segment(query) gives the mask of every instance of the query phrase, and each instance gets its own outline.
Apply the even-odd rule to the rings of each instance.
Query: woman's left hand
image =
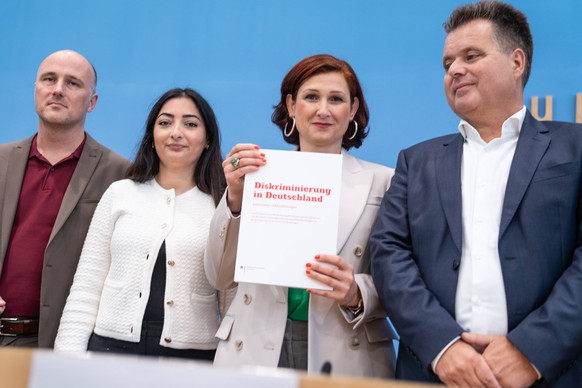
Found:
[[[332,290],[324,290],[310,289],[307,291],[312,294],[334,299],[339,305],[356,306],[361,298],[355,278],[352,265],[339,256],[335,255],[330,255],[320,254],[315,256],[316,262],[311,262],[306,264],[306,275],[332,288]]]

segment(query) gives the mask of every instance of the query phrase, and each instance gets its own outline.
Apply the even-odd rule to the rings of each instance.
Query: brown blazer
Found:
[[[98,143],[87,134],[85,145],[64,197],[45,251],[40,300],[39,346],[52,349],[62,313],[76,269],[86,234],[94,211],[103,193],[111,183],[124,177],[129,161]],[[33,137],[21,141],[0,145],[0,276],[8,244]]]

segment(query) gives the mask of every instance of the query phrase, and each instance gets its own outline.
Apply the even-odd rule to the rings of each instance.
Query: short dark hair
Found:
[[[507,53],[519,48],[523,50],[525,54],[526,60],[524,72],[522,78],[522,86],[525,87],[530,76],[533,57],[533,39],[527,18],[524,13],[512,6],[501,1],[489,0],[464,5],[455,9],[443,25],[444,29],[447,34],[464,25],[472,21],[480,19],[490,21],[494,27],[494,38],[502,50]]]
[[[199,190],[212,196],[215,204],[218,204],[226,186],[226,182],[223,171],[219,127],[214,112],[206,100],[197,92],[189,88],[174,88],[163,94],[154,104],[149,113],[145,127],[145,132],[140,143],[135,159],[127,171],[126,177],[134,181],[143,183],[154,178],[159,172],[159,157],[153,147],[154,141],[154,129],[157,117],[164,104],[171,99],[183,97],[190,98],[199,110],[206,129],[206,137],[208,148],[204,149],[196,165],[193,176]]]
[[[358,125],[357,135],[352,139],[349,139],[355,129],[355,125],[350,124],[343,138],[342,147],[348,150],[353,147],[358,148],[362,145],[363,139],[369,134],[366,129],[369,119],[369,112],[360,83],[352,67],[345,61],[326,54],[319,54],[305,58],[295,65],[287,74],[284,78],[281,85],[281,98],[278,104],[274,107],[274,111],[271,118],[272,122],[277,125],[283,133],[285,129],[285,126],[289,120],[289,113],[287,110],[286,101],[287,95],[291,94],[294,101],[295,101],[299,89],[304,82],[313,76],[326,73],[337,72],[341,73],[347,82],[350,94],[350,102],[352,105],[356,96],[359,101],[359,106],[354,118]],[[299,136],[296,130],[289,137],[284,136],[284,140],[288,143],[295,145],[299,145]]]

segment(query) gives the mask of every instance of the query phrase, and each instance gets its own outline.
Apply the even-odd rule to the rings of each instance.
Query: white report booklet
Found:
[[[255,173],[246,174],[245,178],[235,275],[235,281],[285,286],[299,288],[330,289],[323,284],[308,277],[305,272],[307,262],[313,262],[316,254],[336,254],[342,168],[342,154],[332,154],[262,149],[268,162]]]

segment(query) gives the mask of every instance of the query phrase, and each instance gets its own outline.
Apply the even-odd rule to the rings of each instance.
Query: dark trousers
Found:
[[[38,334],[28,335],[8,336],[4,336],[0,335],[0,346],[24,347],[34,348],[38,348]]]
[[[120,353],[121,354],[146,355],[151,356],[185,358],[213,361],[216,350],[182,349],[177,349],[164,347],[159,344],[163,326],[163,322],[143,322],[140,342],[136,343],[104,337],[93,333],[90,338],[88,345],[88,351]]]
[[[284,337],[278,366],[284,368],[289,368],[299,370],[307,370],[308,360],[308,321],[296,321],[288,319],[287,320]]]

